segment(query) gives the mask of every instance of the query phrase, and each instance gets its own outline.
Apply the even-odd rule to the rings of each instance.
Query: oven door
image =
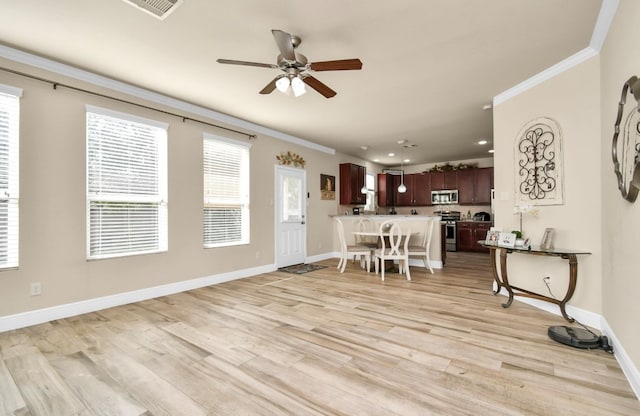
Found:
[[[457,251],[456,232],[456,223],[453,221],[445,223],[445,235],[446,251]]]

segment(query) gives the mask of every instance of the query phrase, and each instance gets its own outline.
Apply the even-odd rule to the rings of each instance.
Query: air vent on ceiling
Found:
[[[182,4],[183,0],[122,0],[136,7],[141,10],[146,12],[152,15],[161,20],[163,20],[169,15],[181,4]]]

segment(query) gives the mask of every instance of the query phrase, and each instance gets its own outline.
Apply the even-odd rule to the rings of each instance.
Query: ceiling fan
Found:
[[[279,69],[285,73],[277,76],[261,90],[259,94],[268,94],[277,88],[283,92],[287,92],[290,86],[296,96],[304,94],[304,83],[328,99],[335,96],[336,92],[310,74],[316,71],[357,70],[362,69],[362,62],[358,59],[347,59],[308,63],[307,58],[295,50],[301,43],[300,37],[288,33],[281,30],[271,30],[280,52],[277,58],[277,64],[269,64],[234,60],[224,59],[217,59],[217,63],[226,64],[252,66]]]

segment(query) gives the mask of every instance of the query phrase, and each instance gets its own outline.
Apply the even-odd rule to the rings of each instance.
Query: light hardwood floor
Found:
[[[404,415],[640,415],[640,405],[613,356],[601,350],[579,350],[548,340],[547,326],[567,324],[561,318],[516,301],[508,310],[501,307],[504,297],[492,295],[488,255],[450,253],[446,267],[433,275],[414,266],[411,283],[391,272],[384,282],[350,262],[344,275],[335,270],[338,259],[322,262],[328,268],[301,275],[276,272],[43,324],[0,334],[0,414],[8,415]]]

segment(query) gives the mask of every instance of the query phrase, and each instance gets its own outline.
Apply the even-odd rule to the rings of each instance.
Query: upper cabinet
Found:
[[[491,205],[491,190],[493,186],[493,167],[486,168],[474,168],[451,171],[427,172],[404,175],[404,183],[407,189],[406,193],[398,193],[397,189],[402,180],[400,175],[378,174],[378,206],[382,207],[391,206],[431,206],[431,190],[449,190],[458,189],[459,205]]]
[[[403,179],[401,175],[378,174],[378,206],[382,207],[391,206],[424,206],[431,205],[430,197],[431,193],[431,183],[429,173],[419,173],[415,174],[406,174]],[[403,193],[398,192],[397,189],[403,180],[407,191]]]
[[[456,171],[458,195],[460,205],[491,205],[491,190],[493,187],[493,167],[489,168],[477,168],[461,170]]]
[[[401,182],[401,176],[395,176],[394,183],[394,189],[396,193],[396,206],[424,206],[431,205],[431,176],[427,173],[418,173],[414,174],[408,174],[404,175],[404,183],[407,189],[406,193],[400,193],[396,191]]]
[[[450,190],[457,189],[456,182],[456,171],[435,171],[429,173],[431,180],[431,190]]]
[[[339,164],[340,182],[340,205],[366,204],[366,194],[361,193],[362,186],[365,186],[366,171],[365,167],[349,163]]]
[[[394,197],[395,197],[393,175],[383,173],[377,175],[377,192],[378,206],[380,207],[395,206]]]

